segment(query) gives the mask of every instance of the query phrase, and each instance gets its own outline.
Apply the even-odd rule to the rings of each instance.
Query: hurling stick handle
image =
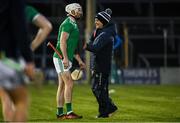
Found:
[[[61,55],[57,49],[55,48],[51,42],[48,42],[47,46],[49,46],[56,52],[60,59],[63,59],[62,55]]]
[[[76,75],[77,80],[81,71],[81,68],[78,72],[77,77]]]

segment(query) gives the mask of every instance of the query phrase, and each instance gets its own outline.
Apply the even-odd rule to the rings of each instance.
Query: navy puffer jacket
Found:
[[[96,30],[96,33],[95,33],[91,36],[90,41],[87,45],[86,51],[87,50],[93,53],[95,57],[94,58],[93,62],[94,66],[94,70],[97,72],[106,73],[104,74],[109,74],[111,69],[111,65],[112,51],[114,39],[115,35],[116,35],[115,26],[113,23],[109,23],[106,25],[101,29]]]

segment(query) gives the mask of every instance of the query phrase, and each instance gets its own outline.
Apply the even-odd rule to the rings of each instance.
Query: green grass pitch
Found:
[[[130,121],[137,122],[180,122],[180,85],[111,85],[110,88],[115,90],[115,93],[111,93],[110,95],[113,100],[117,105],[119,109],[112,117],[103,119],[96,119],[95,117],[98,113],[97,111],[98,109],[96,100],[91,91],[91,86],[82,84],[75,84],[73,96],[73,108],[76,113],[83,115],[83,119],[67,120],[63,120],[63,122],[132,122]],[[29,110],[29,121],[36,122],[58,122],[55,115],[56,111],[56,103],[55,99],[57,86],[55,85],[45,85],[40,88],[30,87],[29,88],[31,99],[31,104]],[[2,121],[2,112],[0,111],[1,115],[0,116],[0,121]]]

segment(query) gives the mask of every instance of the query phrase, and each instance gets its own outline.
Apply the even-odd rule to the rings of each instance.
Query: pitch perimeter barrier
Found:
[[[121,69],[117,69],[115,72],[113,68],[110,81],[113,84],[180,84],[180,68],[178,67],[174,68],[135,68]]]
[[[110,78],[110,83],[113,84],[180,84],[180,67],[177,67],[173,68],[136,68],[120,69],[116,68],[112,70]],[[57,75],[55,69],[51,68],[47,69],[46,69],[43,71],[45,79],[48,81],[57,81]],[[80,83],[83,83],[85,80],[86,82],[86,77],[82,77],[84,78],[80,80]]]

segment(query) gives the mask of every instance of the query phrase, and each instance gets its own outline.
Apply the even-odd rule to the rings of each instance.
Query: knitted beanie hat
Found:
[[[106,26],[107,22],[108,24],[111,19],[112,10],[109,8],[104,11],[98,13],[95,17],[96,18],[103,23],[104,26],[105,24]]]

